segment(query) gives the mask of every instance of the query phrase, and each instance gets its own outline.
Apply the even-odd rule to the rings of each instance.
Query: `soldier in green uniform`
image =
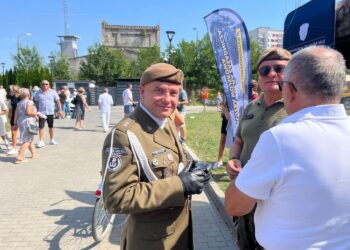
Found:
[[[247,162],[250,158],[253,150],[261,134],[265,131],[276,125],[280,121],[287,116],[282,99],[282,94],[278,86],[278,81],[283,80],[283,72],[291,57],[290,52],[281,48],[271,48],[264,51],[258,60],[257,65],[257,70],[259,74],[258,83],[260,88],[263,92],[258,99],[248,104],[241,117],[236,133],[236,137],[230,151],[230,159],[227,164],[227,172],[231,180],[235,179],[241,169]],[[255,209],[248,214],[238,218],[237,236],[240,249],[245,250],[249,250],[262,249],[256,241],[255,237],[254,218]]]
[[[140,83],[140,90],[141,102],[130,115],[118,123],[113,131],[107,136],[103,148],[103,166],[107,167],[107,172],[104,187],[104,203],[110,213],[117,213],[130,214],[123,228],[121,236],[121,249],[150,249],[154,250],[161,249],[192,249],[192,240],[190,218],[190,195],[200,193],[205,185],[209,180],[211,174],[202,170],[186,171],[187,159],[183,148],[179,141],[174,123],[170,117],[177,106],[179,90],[182,82],[182,75],[179,70],[171,65],[163,63],[151,65],[143,74]]]

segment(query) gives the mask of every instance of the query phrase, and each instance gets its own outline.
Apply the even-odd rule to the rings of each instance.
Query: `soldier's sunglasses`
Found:
[[[278,74],[283,73],[283,72],[285,68],[285,66],[283,65],[277,65],[269,66],[271,65],[267,65],[260,67],[258,70],[260,76],[265,77],[270,73],[272,69]]]
[[[277,82],[278,84],[279,89],[281,92],[284,84],[285,83],[287,83],[291,85],[294,91],[297,91],[297,88],[296,88],[294,83],[290,81],[287,81],[281,80]]]

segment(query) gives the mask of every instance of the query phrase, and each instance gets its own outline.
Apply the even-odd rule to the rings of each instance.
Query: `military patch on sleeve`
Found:
[[[123,147],[113,147],[113,152],[112,150],[113,154],[117,154],[118,155],[123,156],[127,155],[127,150]],[[108,155],[110,150],[109,146],[108,148],[105,149],[105,153]]]
[[[122,161],[119,154],[113,153],[107,164],[107,170],[110,172],[115,172],[120,169],[121,165],[122,165]]]

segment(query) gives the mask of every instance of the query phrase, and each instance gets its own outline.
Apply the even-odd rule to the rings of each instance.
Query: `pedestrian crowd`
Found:
[[[57,119],[73,118],[76,120],[74,128],[80,130],[84,128],[85,107],[88,111],[92,111],[86,101],[85,89],[81,87],[70,91],[66,85],[56,90],[52,89],[48,80],[42,80],[40,87],[35,86],[31,89],[25,88],[21,88],[16,85],[10,85],[8,94],[1,84],[0,87],[0,136],[3,141],[4,146],[0,148],[0,153],[10,156],[15,156],[14,163],[18,164],[27,161],[26,153],[29,149],[32,158],[37,158],[39,155],[34,148],[40,148],[45,147],[47,143],[44,138],[46,125],[48,127],[49,137],[49,145],[58,145],[55,137],[54,120]],[[113,99],[108,93],[106,88],[104,93],[99,96],[99,104],[104,132],[109,131],[110,115],[110,111],[113,104]],[[6,125],[9,121],[11,136],[8,135]],[[38,137],[38,141],[34,146],[34,140]]]

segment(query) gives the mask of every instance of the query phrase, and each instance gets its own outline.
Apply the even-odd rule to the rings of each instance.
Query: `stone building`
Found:
[[[137,26],[115,25],[111,25],[104,21],[102,23],[102,44],[108,47],[121,49],[125,54],[128,59],[132,61],[136,61],[137,57],[137,52],[139,48],[145,48],[155,46],[160,46],[160,29],[159,25],[155,26]]]

